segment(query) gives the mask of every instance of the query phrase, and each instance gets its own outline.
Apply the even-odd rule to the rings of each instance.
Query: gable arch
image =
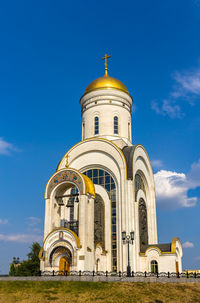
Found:
[[[149,243],[157,243],[157,230],[156,211],[155,188],[153,171],[152,170],[151,164],[146,152],[142,146],[139,145],[135,147],[133,155],[133,164],[132,162],[133,176],[134,180],[133,184],[135,195],[135,201],[138,204],[141,195],[138,195],[138,191],[136,187],[135,186],[135,177],[138,173],[141,178],[142,182],[144,185],[143,191],[141,187],[141,189],[144,193],[145,201],[146,203],[148,223],[148,239]],[[137,208],[136,210],[136,214],[138,212]]]
[[[73,186],[77,187],[81,195],[90,193],[93,196],[95,196],[95,191],[94,186],[91,180],[86,176],[82,174],[78,171],[74,169],[64,169],[57,172],[52,175],[47,183],[45,190],[45,199],[49,199],[53,192],[65,184],[65,185],[69,184],[69,189],[72,185]]]
[[[124,174],[123,178],[127,178],[127,169],[126,160],[124,155],[122,151],[117,145],[110,141],[106,139],[102,138],[91,138],[82,141],[73,146],[64,156],[57,167],[57,172],[65,167],[65,159],[68,154],[69,158],[69,165],[77,169],[81,169],[84,162],[88,163],[88,165],[93,163],[98,165],[98,156],[107,161],[105,166],[112,171],[114,170],[112,168],[114,165],[120,174]],[[99,161],[99,162],[100,165],[103,162]],[[81,160],[81,164],[80,162],[79,158]],[[91,161],[87,161],[87,159],[90,160]]]

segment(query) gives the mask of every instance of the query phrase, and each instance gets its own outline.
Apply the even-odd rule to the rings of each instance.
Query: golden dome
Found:
[[[129,94],[128,90],[124,84],[121,81],[109,76],[106,72],[104,76],[97,79],[90,83],[85,90],[84,94],[88,93],[95,90],[102,89],[116,89],[124,92],[128,94]]]

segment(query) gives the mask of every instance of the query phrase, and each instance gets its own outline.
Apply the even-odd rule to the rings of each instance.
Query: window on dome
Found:
[[[94,119],[94,132],[95,136],[97,134],[99,134],[99,117],[96,116]]]
[[[82,126],[82,137],[84,141],[85,138],[85,123],[83,123]]]
[[[128,138],[130,141],[130,121],[128,124]]]
[[[118,118],[116,115],[114,118],[114,134],[118,134]]]

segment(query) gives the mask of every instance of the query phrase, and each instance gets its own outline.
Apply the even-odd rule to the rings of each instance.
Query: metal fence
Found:
[[[125,272],[118,271],[120,272],[97,271],[99,272],[91,271],[56,271],[52,270],[54,271],[40,271],[38,275],[41,276],[81,276],[91,276],[96,277],[94,276],[114,277],[145,277],[143,278],[150,277],[154,277],[161,278],[159,277],[172,278],[191,278],[200,279],[200,273],[192,272],[194,273],[182,272],[183,273],[175,272],[159,272],[155,273],[147,272],[134,272],[132,271],[128,276],[127,271]]]

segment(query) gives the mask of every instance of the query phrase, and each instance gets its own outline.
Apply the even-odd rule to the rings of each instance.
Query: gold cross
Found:
[[[69,166],[69,162],[68,164],[69,159],[69,155],[67,154],[65,158],[66,158],[66,160],[65,167],[68,168]]]
[[[110,58],[111,58],[111,56],[106,54],[105,55],[103,58],[100,59],[105,60],[105,64],[104,62],[105,66],[105,74],[107,77],[108,73],[108,68],[107,59]]]

